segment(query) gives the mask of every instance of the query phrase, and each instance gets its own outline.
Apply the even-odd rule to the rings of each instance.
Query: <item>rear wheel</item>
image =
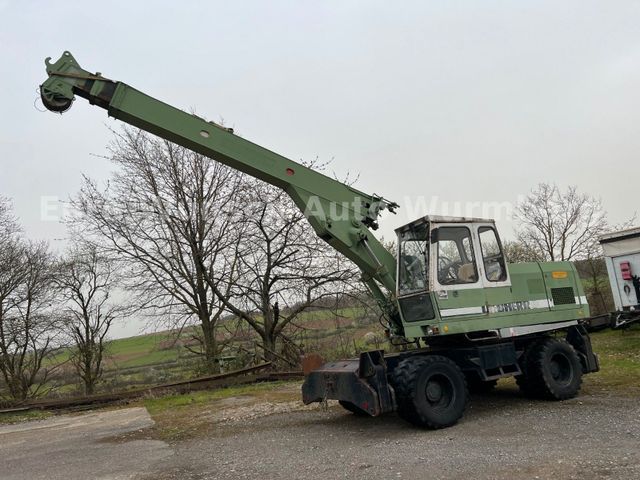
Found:
[[[352,413],[357,416],[363,416],[361,417],[370,416],[369,413],[359,407],[353,403],[351,402],[340,400],[339,403],[344,409]]]
[[[456,364],[447,357],[436,355],[417,357],[410,357],[401,361],[393,372],[393,380],[398,408],[398,415],[405,420],[415,425],[435,429],[447,427],[455,424],[462,416],[466,407],[468,396],[467,386],[464,374]]]
[[[532,344],[526,349],[522,364],[523,374],[516,378],[517,383],[524,394],[530,397],[557,400],[563,400],[575,397],[579,391],[582,381],[582,366],[579,358],[573,347],[566,341],[554,338],[546,338]]]

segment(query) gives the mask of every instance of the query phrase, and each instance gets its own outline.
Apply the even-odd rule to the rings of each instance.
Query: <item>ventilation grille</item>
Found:
[[[576,304],[573,287],[563,287],[561,288],[551,288],[551,292],[554,305],[563,305]]]

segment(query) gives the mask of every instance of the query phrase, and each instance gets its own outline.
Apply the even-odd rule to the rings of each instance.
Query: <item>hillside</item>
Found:
[[[192,338],[197,331],[195,326],[180,331],[161,331],[114,340],[108,342],[104,379],[98,391],[115,391],[191,378],[204,374],[199,361],[199,356],[191,352],[186,346],[196,349],[197,345]],[[376,348],[375,342],[382,342],[382,330],[375,317],[366,315],[363,309],[358,307],[347,307],[335,311],[323,310],[309,311],[302,314],[289,333],[306,352],[320,351],[328,359],[352,356],[364,348]],[[49,361],[49,365],[60,365],[51,379],[55,388],[51,395],[62,396],[79,393],[80,388],[69,360],[70,351],[64,350],[59,352]],[[238,339],[230,344],[223,354],[223,369],[240,368],[252,360],[251,353],[260,351],[255,345],[256,335],[245,329],[238,334]],[[365,345],[365,335],[370,332],[375,334],[367,336],[371,345]],[[224,338],[224,329],[220,328],[220,339]],[[231,323],[234,319],[227,319],[225,323]]]

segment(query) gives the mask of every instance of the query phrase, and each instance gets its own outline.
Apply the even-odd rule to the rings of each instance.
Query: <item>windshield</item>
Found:
[[[398,294],[402,295],[419,291],[428,289],[427,270],[427,248],[428,244],[427,239],[427,226],[424,224],[403,232],[399,234],[399,271]]]

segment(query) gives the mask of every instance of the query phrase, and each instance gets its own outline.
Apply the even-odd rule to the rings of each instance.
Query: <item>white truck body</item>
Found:
[[[602,235],[599,240],[603,248],[610,284],[617,311],[630,310],[640,310],[640,296],[634,282],[633,277],[640,277],[640,227],[638,227]]]

